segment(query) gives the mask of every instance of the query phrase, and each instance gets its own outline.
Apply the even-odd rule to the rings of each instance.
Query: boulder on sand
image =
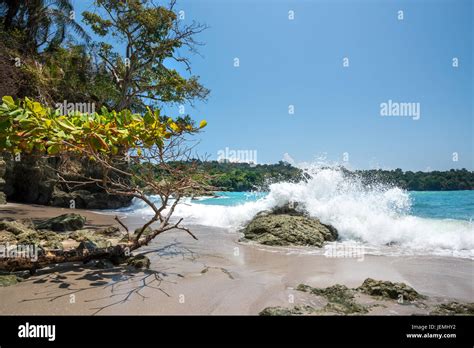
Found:
[[[127,260],[127,264],[130,266],[132,266],[138,269],[144,269],[142,268],[148,269],[150,266],[150,260],[144,255],[140,254],[140,255],[133,256],[131,257]]]
[[[245,240],[251,240],[264,245],[281,246],[287,246],[291,245],[302,246],[313,246],[322,247],[325,241],[335,241],[338,236],[337,230],[332,226],[321,223],[318,219],[307,216],[304,212],[301,212],[288,205],[276,208],[272,211],[265,211],[257,214],[253,220],[247,225],[243,231]]]
[[[67,213],[69,214],[64,214],[44,221],[36,225],[36,229],[45,229],[53,231],[61,232],[68,231],[74,231],[80,229],[82,229],[85,223],[86,218],[78,214],[72,213]]]
[[[404,283],[393,283],[389,281],[383,281],[375,280],[371,278],[367,278],[360,287],[357,288],[357,290],[368,295],[373,296],[390,299],[398,300],[402,295],[402,299],[408,301],[413,301],[424,298],[424,296],[420,294],[414,289]]]
[[[299,284],[295,290],[311,293],[325,298],[329,301],[322,310],[324,312],[342,314],[363,314],[368,312],[368,308],[356,302],[354,295],[355,292],[344,285],[336,284],[326,288],[316,288],[303,284]]]

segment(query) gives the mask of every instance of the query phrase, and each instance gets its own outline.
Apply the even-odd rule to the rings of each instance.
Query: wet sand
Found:
[[[195,241],[183,231],[171,231],[156,238],[148,247],[140,249],[138,253],[145,253],[151,260],[150,271],[134,271],[125,268],[99,269],[91,265],[64,265],[52,270],[42,270],[25,281],[13,286],[0,288],[0,314],[53,314],[57,315],[76,314],[115,314],[119,315],[136,314],[146,315],[163,314],[257,314],[267,306],[291,307],[298,304],[307,304],[317,307],[325,306],[323,298],[294,290],[298,284],[302,283],[317,287],[327,287],[337,283],[356,288],[368,277],[395,282],[404,282],[428,297],[427,304],[455,300],[463,302],[474,302],[474,265],[472,260],[447,257],[415,256],[411,257],[365,256],[362,261],[352,258],[329,258],[322,255],[295,253],[295,249],[267,247],[238,242],[241,236],[238,232],[201,226],[188,226],[199,239]],[[25,205],[9,204],[0,208],[0,217],[29,218],[44,218],[66,213],[67,209]],[[398,304],[394,301],[377,301],[383,305],[372,308],[369,314],[428,314],[427,309],[419,306]],[[73,210],[87,217],[89,226],[117,225],[112,216],[77,210]],[[131,229],[139,226],[141,218],[130,216],[123,220]],[[357,299],[364,304],[376,303],[369,296],[361,296]]]

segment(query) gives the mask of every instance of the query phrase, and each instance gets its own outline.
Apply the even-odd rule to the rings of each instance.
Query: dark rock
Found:
[[[67,231],[74,231],[82,228],[86,220],[83,216],[73,213],[65,214],[47,220],[40,223],[35,226],[39,229],[45,229],[62,232]]]
[[[56,171],[59,167],[59,158],[41,158],[41,156],[29,155],[22,155],[20,161],[16,161],[11,155],[7,154],[4,156],[6,163],[6,168],[4,192],[9,200],[18,202],[39,204],[56,206],[61,207],[71,207],[71,201],[74,200],[75,208],[94,209],[115,209],[131,205],[132,197],[109,195],[102,188],[95,184],[82,185],[83,189],[74,191],[70,191],[63,185],[58,180]],[[66,180],[82,180],[81,175],[94,178],[102,178],[103,174],[99,166],[91,161],[72,159],[71,161],[72,165],[79,174],[74,174],[74,171],[67,175],[63,175]],[[1,172],[1,161],[0,163],[0,174]]]
[[[389,281],[381,281],[375,280],[371,278],[367,278],[360,287],[357,288],[357,290],[363,293],[367,294],[371,296],[381,297],[387,299],[391,299],[398,300],[402,295],[402,300],[407,301],[413,301],[425,298],[412,288],[404,283],[393,283]]]
[[[127,260],[127,264],[130,266],[132,266],[138,269],[144,269],[142,268],[148,269],[150,266],[150,260],[144,255],[140,254],[140,255],[133,256],[131,257]]]
[[[37,156],[22,155],[20,161],[16,161],[12,158],[5,158],[7,164],[5,178],[6,182],[4,191],[9,200],[27,203],[47,204],[56,183],[56,174],[52,168],[57,160],[53,159],[44,159]]]
[[[52,206],[65,207],[70,207],[73,200],[75,208],[82,209],[117,209],[131,204],[131,197],[120,196],[97,192],[95,193],[85,190],[79,190],[71,192],[65,192],[56,188],[55,188],[51,196],[50,203]]]
[[[245,239],[254,241],[261,244],[278,246],[299,245],[305,246],[309,245],[313,246],[322,247],[323,243],[327,241],[335,241],[338,236],[337,231],[334,227],[323,224],[317,219],[301,215],[300,213],[292,213],[292,215],[285,213],[278,214],[269,213],[258,215],[247,225],[243,231]]]
[[[105,259],[101,259],[100,261],[99,259],[95,265],[95,267],[102,269],[110,269],[115,267],[113,263],[109,260]]]
[[[82,241],[79,245],[77,249],[80,250],[86,250],[90,252],[93,252],[102,248],[96,242],[89,240],[85,240],[87,241]]]
[[[16,276],[18,281],[22,281],[30,277],[31,275],[29,270],[17,271],[8,271],[0,270],[0,276],[11,275],[12,275]]]
[[[90,251],[100,249],[104,249],[112,246],[112,243],[106,239],[103,235],[98,235],[92,230],[80,230],[76,231],[69,235],[70,238],[75,240],[80,243],[78,249],[86,249]]]

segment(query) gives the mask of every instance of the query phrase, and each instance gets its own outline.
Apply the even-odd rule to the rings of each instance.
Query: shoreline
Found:
[[[323,306],[321,298],[294,289],[301,283],[320,288],[340,283],[352,288],[360,286],[366,278],[405,283],[424,295],[430,296],[426,303],[443,303],[447,301],[474,302],[474,264],[472,260],[443,256],[385,256],[365,255],[362,262],[354,258],[332,258],[321,255],[288,252],[288,247],[268,247],[239,241],[240,233],[218,228],[195,225],[188,225],[200,240],[194,241],[183,231],[170,231],[156,238],[150,245],[139,250],[150,258],[151,266],[149,271],[134,271],[121,267],[110,269],[100,269],[90,265],[62,265],[54,270],[42,269],[35,275],[16,285],[0,288],[0,297],[5,300],[0,301],[0,314],[39,314],[72,315],[109,314],[117,315],[190,314],[257,314],[266,307],[273,306],[291,307],[295,305]],[[27,218],[33,219],[51,217],[73,211],[85,216],[89,227],[101,227],[118,224],[112,215],[82,210],[10,203],[0,207],[0,217]],[[374,307],[368,315],[427,314],[425,309],[412,305],[400,305],[393,301],[383,301],[381,306]],[[130,229],[140,225],[141,218],[129,215],[124,221]],[[358,300],[369,303],[374,300],[363,296]]]

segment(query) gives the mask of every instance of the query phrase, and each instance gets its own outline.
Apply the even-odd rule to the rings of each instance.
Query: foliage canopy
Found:
[[[109,111],[104,107],[97,113],[92,114],[76,112],[63,116],[59,111],[44,107],[39,103],[27,98],[15,101],[9,96],[4,96],[0,108],[0,149],[8,150],[15,153],[22,152],[29,153],[33,152],[46,153],[50,155],[55,155],[62,152],[70,152],[81,153],[85,150],[95,153],[99,152],[113,155],[122,154],[129,150],[135,150],[139,153],[144,148],[158,147],[163,148],[165,141],[185,133],[193,133],[197,132],[206,125],[206,121],[201,121],[199,126],[195,126],[193,121],[188,118],[181,118],[174,120],[170,117],[162,116],[159,110],[153,111],[149,109],[142,115],[125,110],[119,112]]]

